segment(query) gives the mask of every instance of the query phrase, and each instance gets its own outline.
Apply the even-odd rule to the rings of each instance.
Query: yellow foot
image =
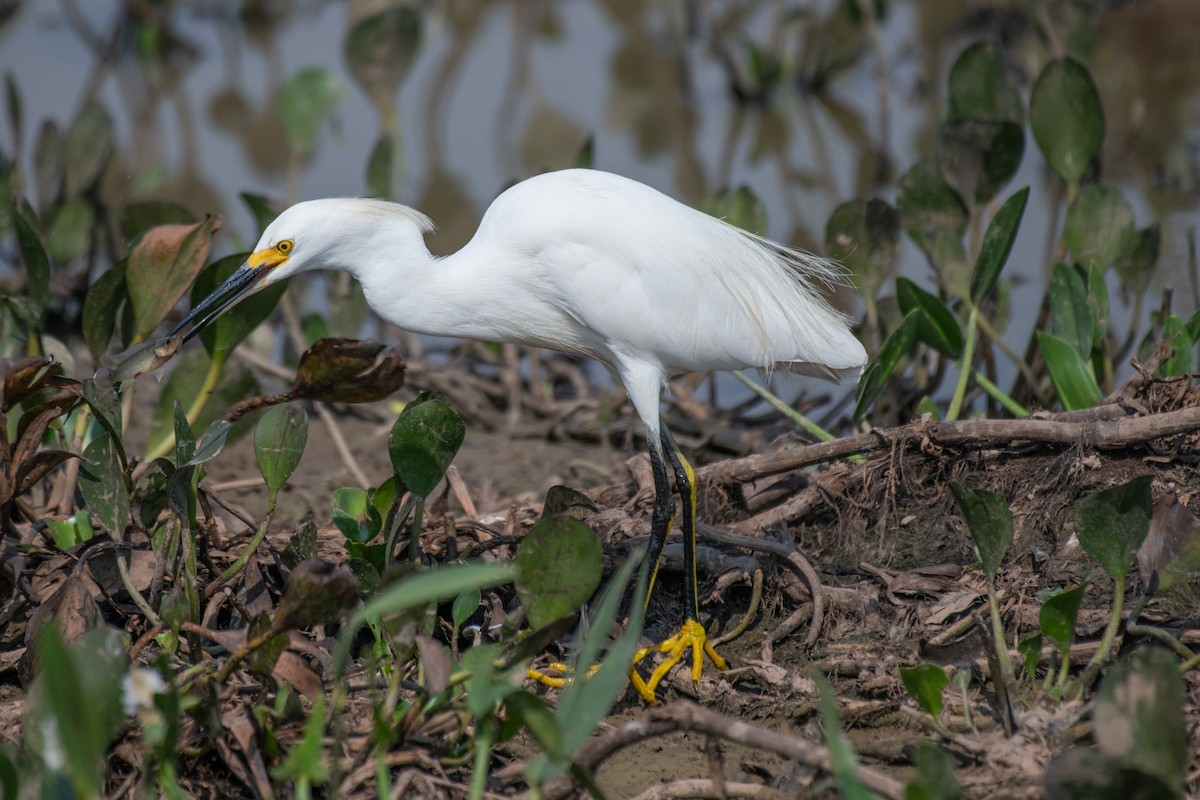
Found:
[[[703,626],[695,620],[689,619],[684,622],[679,632],[655,646],[641,649],[635,654],[630,674],[631,683],[642,698],[648,703],[652,704],[656,703],[655,690],[671,669],[681,661],[686,650],[691,649],[692,655],[692,681],[697,684],[701,678],[703,659],[705,654],[719,670],[727,669],[726,661],[717,653],[707,638],[707,634]],[[635,666],[653,652],[665,653],[667,657],[652,673],[649,680],[643,681]]]
[[[534,681],[553,688],[562,688],[574,680],[573,671],[569,665],[561,662],[549,662],[543,670],[531,667],[527,672],[527,679]],[[585,674],[585,678],[591,678],[599,668],[599,663],[590,667]]]

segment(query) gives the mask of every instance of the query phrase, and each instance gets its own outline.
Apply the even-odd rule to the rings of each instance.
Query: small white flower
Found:
[[[155,695],[165,693],[168,687],[157,671],[144,668],[135,668],[130,670],[122,680],[122,705],[125,714],[129,716],[140,715],[144,712],[155,712],[154,699]]]

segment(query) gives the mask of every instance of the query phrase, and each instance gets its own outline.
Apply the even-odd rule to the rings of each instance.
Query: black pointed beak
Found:
[[[167,334],[168,338],[179,335],[180,331],[189,325],[194,326],[181,337],[184,343],[194,337],[223,313],[243,298],[252,294],[259,288],[261,279],[271,270],[283,262],[277,259],[273,262],[263,257],[263,251],[254,254],[224,282],[187,313]]]

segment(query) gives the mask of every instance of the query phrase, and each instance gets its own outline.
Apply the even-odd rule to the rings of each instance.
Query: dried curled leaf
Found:
[[[293,397],[329,402],[354,403],[372,402],[384,399],[403,386],[406,367],[400,352],[374,341],[337,338],[325,338],[319,340],[302,356],[291,393]]]

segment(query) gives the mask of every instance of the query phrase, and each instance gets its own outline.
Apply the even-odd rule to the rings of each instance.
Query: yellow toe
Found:
[[[630,674],[631,682],[638,693],[647,703],[653,704],[657,702],[655,693],[658,686],[674,666],[682,660],[686,652],[690,650],[692,659],[692,681],[697,684],[701,678],[703,662],[706,655],[719,670],[727,669],[727,663],[716,651],[708,639],[704,627],[697,621],[688,618],[682,625],[680,631],[657,645],[639,650],[634,659],[634,666]],[[652,672],[649,679],[643,680],[635,667],[653,652],[663,653],[666,657]]]

